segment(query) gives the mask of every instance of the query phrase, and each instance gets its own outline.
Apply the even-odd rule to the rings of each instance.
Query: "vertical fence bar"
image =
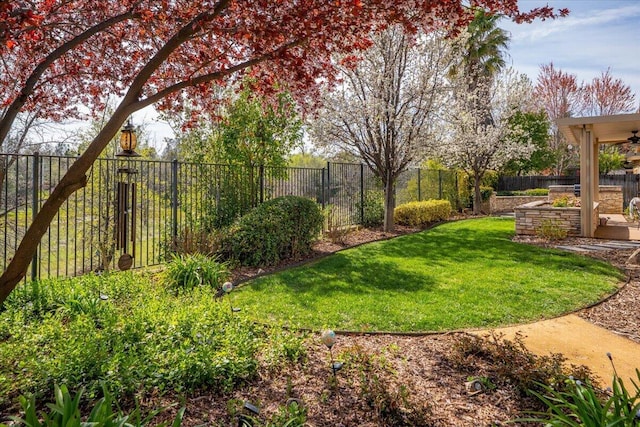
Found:
[[[440,201],[443,197],[442,178],[442,170],[438,170],[438,174],[439,196]]]
[[[178,160],[174,159],[172,163],[171,174],[171,195],[172,217],[172,231],[171,240],[174,246],[176,244],[178,236]]]
[[[39,208],[39,197],[40,164],[40,160],[39,153],[35,151],[34,155],[32,181],[32,218],[34,218],[38,212]],[[31,268],[31,280],[33,281],[37,280],[38,274],[38,263],[40,250],[40,246],[39,244],[32,259]]]
[[[421,181],[421,170],[422,169],[418,168],[417,173],[417,185],[418,197],[418,201],[422,201]]]

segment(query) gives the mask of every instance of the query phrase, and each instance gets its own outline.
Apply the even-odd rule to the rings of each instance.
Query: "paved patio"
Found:
[[[609,218],[607,224],[603,226],[598,226],[593,237],[601,239],[623,240],[640,241],[640,229],[638,229],[638,222],[628,222],[623,214],[601,214],[599,218]]]

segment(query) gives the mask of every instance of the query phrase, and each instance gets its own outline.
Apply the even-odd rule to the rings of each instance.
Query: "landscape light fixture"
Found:
[[[630,132],[634,135],[626,139],[633,144],[638,144],[636,143],[640,142],[640,138],[638,135],[637,137],[638,130],[634,130]]]
[[[126,125],[122,128],[119,143],[121,151],[116,154],[116,156],[121,157],[140,157],[140,154],[136,153],[135,149],[137,145],[137,138],[135,133],[135,129],[130,120],[129,120]]]

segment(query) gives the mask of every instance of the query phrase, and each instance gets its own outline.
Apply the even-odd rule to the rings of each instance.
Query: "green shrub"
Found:
[[[362,221],[362,225],[368,228],[380,226],[384,223],[384,193],[379,190],[367,190],[364,195],[364,203],[358,202],[356,206],[359,212],[362,207],[364,210],[364,215]]]
[[[537,188],[535,189],[528,189],[523,191],[524,195],[531,196],[548,196],[549,192],[549,189],[545,188]]]
[[[207,286],[213,288],[219,288],[229,275],[227,264],[218,262],[215,258],[211,258],[201,254],[197,254],[179,255],[173,255],[172,260],[167,264],[166,269],[163,274],[163,280],[166,286],[176,291],[185,290],[191,290],[200,286]]]
[[[561,240],[566,238],[569,232],[564,228],[561,225],[559,221],[548,219],[543,219],[535,230],[536,235],[541,238],[548,240]]]
[[[450,215],[452,210],[451,203],[447,200],[429,200],[427,201],[406,203],[397,207],[394,212],[394,219],[397,224],[417,227],[423,227],[435,222],[447,219]]]
[[[567,196],[563,196],[553,200],[552,205],[554,207],[580,207],[580,199],[572,196],[572,197]]]
[[[242,217],[230,228],[223,245],[221,252],[225,258],[235,260],[242,265],[255,266],[275,265],[281,260],[305,255],[311,251],[311,247],[322,231],[323,215],[318,205],[310,199],[294,196],[285,196],[268,201],[260,205],[246,215]]]

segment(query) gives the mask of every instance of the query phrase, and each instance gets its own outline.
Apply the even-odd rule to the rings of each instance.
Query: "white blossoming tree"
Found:
[[[434,137],[432,127],[435,113],[442,104],[447,66],[451,65],[452,57],[449,41],[434,32],[428,35],[418,35],[415,40],[397,27],[391,27],[373,39],[372,47],[361,53],[361,61],[356,62],[354,57],[343,58],[341,67],[342,83],[323,97],[321,107],[311,125],[311,137],[317,146],[328,151],[345,151],[361,159],[383,183],[385,198],[384,230],[388,231],[394,228],[393,214],[395,206],[395,185],[397,177],[410,166],[423,160],[426,147]]]
[[[532,107],[532,84],[526,76],[517,74],[512,70],[507,70],[480,84],[475,90],[469,91],[463,76],[455,82],[448,108],[444,111],[442,132],[447,136],[438,146],[436,154],[446,166],[463,169],[474,181],[474,200],[481,201],[480,183],[487,171],[499,169],[511,160],[518,159],[528,156],[534,151],[535,147],[520,128],[510,124],[510,119],[519,111],[530,111]],[[474,215],[479,213],[480,203],[474,203]]]

